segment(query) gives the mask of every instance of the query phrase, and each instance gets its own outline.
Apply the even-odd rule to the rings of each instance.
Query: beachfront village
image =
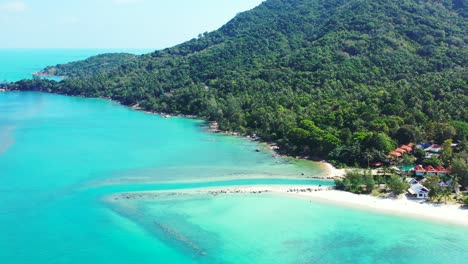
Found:
[[[393,197],[403,195],[410,199],[440,203],[458,203],[462,206],[468,206],[468,157],[465,146],[466,142],[453,143],[451,139],[444,141],[442,145],[427,143],[411,143],[402,145],[388,153],[385,160],[374,162],[369,170],[347,170],[344,177],[335,179],[337,189],[344,190],[355,193],[365,193],[380,197]]]

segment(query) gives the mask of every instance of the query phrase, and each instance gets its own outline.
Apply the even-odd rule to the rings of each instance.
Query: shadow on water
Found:
[[[125,202],[108,200],[104,202],[105,206],[119,215],[137,224],[150,234],[167,245],[198,262],[215,263],[221,263],[217,256],[222,256],[222,242],[217,234],[204,229],[197,225],[190,222],[185,214],[166,209],[174,205],[174,199],[180,199],[180,196],[171,198],[172,194],[168,194],[164,199],[161,195],[159,200],[151,200],[155,205],[161,205],[161,210],[151,210],[151,212],[143,205],[140,199],[131,201],[125,200]]]
[[[198,199],[213,199],[209,196],[185,194],[180,191],[211,187],[225,187],[259,185],[308,185],[312,186],[333,184],[329,181],[304,179],[280,179],[269,178],[265,179],[240,179],[198,182],[156,183],[123,185],[119,184],[91,186],[85,187],[93,196],[101,200],[104,206],[123,217],[137,224],[157,239],[199,262],[214,263],[219,263],[219,256],[223,256],[222,251],[222,241],[218,234],[204,229],[190,221],[186,215],[174,209],[178,203],[188,199],[192,201]],[[116,198],[115,193],[124,193],[132,199],[125,199],[126,196],[122,194],[123,199]],[[162,192],[145,195],[138,193],[146,191],[160,191]],[[146,207],[151,204],[151,209]]]

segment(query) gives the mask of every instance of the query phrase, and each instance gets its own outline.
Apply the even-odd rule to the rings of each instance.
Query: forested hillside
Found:
[[[105,54],[96,55],[89,58],[81,61],[72,62],[64,64],[60,64],[55,66],[49,66],[35,74],[41,77],[41,75],[50,76],[62,76],[70,78],[77,77],[91,77],[96,74],[111,70],[124,64],[127,64],[131,62],[137,62],[138,56],[132,54],[124,53],[109,53]]]
[[[367,164],[369,160],[381,160],[396,144],[427,140],[442,143],[444,139],[467,140],[468,126],[468,26],[466,1],[456,0],[404,0],[398,1],[376,0],[267,0],[255,9],[240,14],[217,31],[202,34],[197,38],[171,48],[132,58],[116,61],[108,68],[92,59],[67,68],[66,73],[71,77],[59,83],[43,80],[24,80],[11,85],[11,89],[36,90],[73,95],[113,98],[127,105],[138,105],[147,110],[173,113],[194,114],[218,121],[222,129],[258,134],[265,140],[277,141],[283,150],[291,154],[313,155],[348,164]]]

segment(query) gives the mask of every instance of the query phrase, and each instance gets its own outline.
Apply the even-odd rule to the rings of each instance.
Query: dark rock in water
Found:
[[[188,237],[171,227],[162,223],[154,222],[157,227],[162,231],[168,235],[173,239],[177,241],[185,246],[190,249],[194,251],[194,253],[198,253],[197,252],[201,255],[206,255],[206,252],[198,245]]]
[[[260,152],[260,149],[257,148],[255,151],[258,152]]]

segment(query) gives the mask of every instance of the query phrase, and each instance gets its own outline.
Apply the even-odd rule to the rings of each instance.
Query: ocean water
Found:
[[[262,145],[236,137],[206,133],[204,121],[174,117],[168,118],[136,111],[103,99],[89,99],[30,92],[7,92],[0,95],[0,263],[279,263],[421,263],[464,263],[468,256],[468,229],[384,215],[269,194],[255,195],[161,195],[153,199],[109,200],[110,195],[121,192],[159,190],[174,192],[201,187],[264,184],[332,185],[331,182],[304,178],[324,173],[314,163],[285,158],[276,158]],[[0,73],[6,80],[15,81],[49,64],[41,50],[0,50],[0,55],[23,61],[14,67],[7,66],[8,60],[0,60]],[[59,58],[53,64],[66,62],[86,55],[84,51],[65,50],[49,50]],[[87,51],[93,56],[97,51]]]

